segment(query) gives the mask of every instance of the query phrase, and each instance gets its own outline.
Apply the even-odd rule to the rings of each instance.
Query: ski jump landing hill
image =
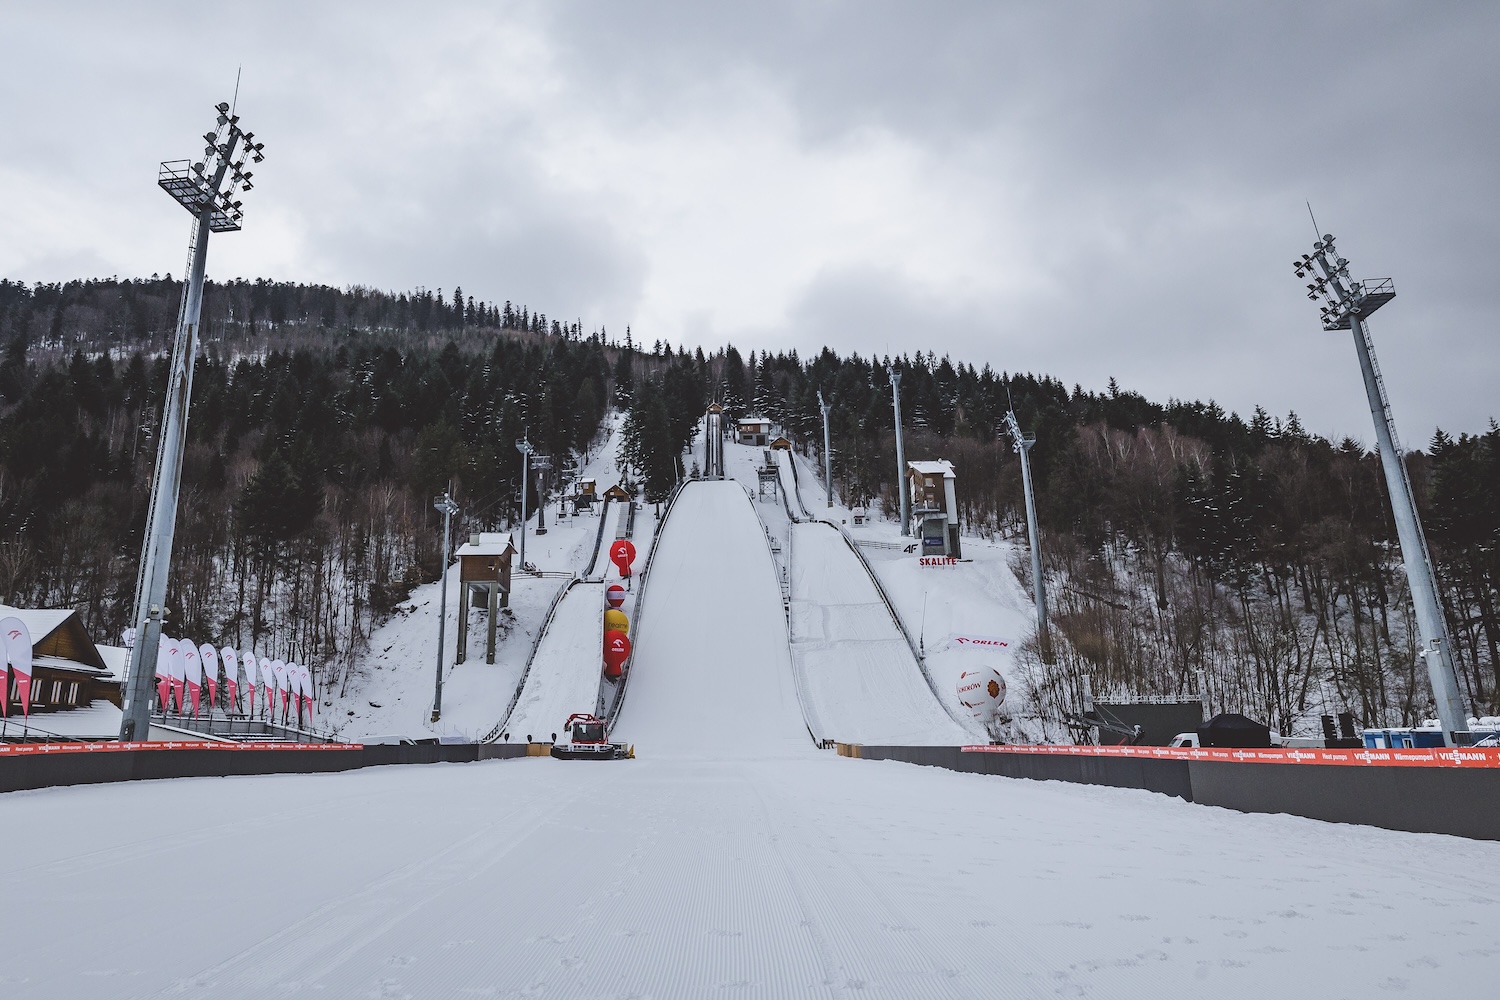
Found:
[[[811,518],[802,500],[793,455],[775,451],[788,514],[793,521],[789,529],[791,649],[808,701],[808,724],[819,740],[866,744],[954,746],[988,740],[970,720],[953,717],[939,695],[875,577],[846,534],[836,524]]]
[[[650,614],[641,620],[627,689],[611,739],[636,744],[653,757],[769,757],[816,753],[795,684],[780,585],[762,527],[743,486],[732,480],[685,483],[658,539],[650,573]]]

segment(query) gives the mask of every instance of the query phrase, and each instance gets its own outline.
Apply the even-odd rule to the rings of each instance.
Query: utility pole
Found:
[[[441,714],[443,671],[445,658],[444,653],[446,614],[446,595],[451,543],[451,516],[459,510],[450,493],[446,493],[434,499],[434,507],[443,514],[443,546],[441,555],[442,565],[440,588],[440,613],[438,627],[438,649],[434,699],[431,715],[431,722],[439,721]]]
[[[1307,286],[1310,301],[1323,301],[1320,311],[1324,331],[1351,330],[1367,395],[1420,634],[1419,651],[1425,661],[1446,745],[1455,745],[1457,733],[1468,731],[1467,716],[1456,672],[1448,629],[1437,591],[1435,575],[1394,424],[1394,420],[1366,320],[1374,312],[1396,296],[1391,279],[1350,280],[1347,260],[1337,255],[1332,234],[1314,243],[1314,251],[1293,262],[1296,276],[1314,278]]]
[[[833,504],[831,466],[831,453],[829,420],[830,406],[825,401],[820,388],[818,392],[818,401],[822,415],[824,443],[825,475],[827,498],[827,507],[831,508]]]
[[[1023,479],[1023,484],[1032,570],[1034,599],[1036,609],[1038,644],[1040,653],[1044,662],[1052,663],[1052,656],[1047,621],[1047,606],[1040,548],[1039,531],[1035,506],[1034,491],[1029,461],[1029,453],[1036,441],[1035,436],[1023,436],[1013,409],[1005,415],[1006,426],[1014,446],[1020,457]]]
[[[234,197],[237,190],[251,191],[253,174],[243,170],[246,160],[263,161],[263,143],[255,143],[253,133],[242,131],[230,103],[217,104],[216,130],[205,133],[203,161],[167,161],[160,164],[158,184],[196,219],[189,250],[189,266],[176,329],[136,593],[133,621],[138,637],[129,654],[124,687],[120,739],[126,741],[148,738],[155,667],[164,616],[199,327],[209,233],[239,231],[242,222],[241,203]]]
[[[523,475],[521,497],[522,512],[521,537],[519,552],[521,571],[525,572],[526,561],[525,556],[526,530],[528,514],[527,504],[528,473],[530,462],[530,457],[535,448],[529,442],[529,432],[523,430],[523,440],[516,442],[516,447],[523,457]]]
[[[888,365],[888,371],[892,387],[894,412],[897,468],[897,485],[900,503],[901,532],[903,536],[910,535],[908,490],[905,481],[905,468],[899,388],[902,374],[895,370],[893,365]]]

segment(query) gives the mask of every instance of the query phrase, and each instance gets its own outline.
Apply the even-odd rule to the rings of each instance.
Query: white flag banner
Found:
[[[224,670],[229,702],[231,711],[234,710],[238,688],[238,659],[234,650],[227,646],[221,649],[219,654]]]
[[[218,686],[219,664],[218,653],[210,643],[204,643],[199,648],[200,661],[204,672],[205,682],[208,688],[211,710],[218,700]]]
[[[244,670],[250,703],[249,708],[253,715],[254,703],[257,689],[261,683],[257,657],[250,649],[241,651],[241,665]]]
[[[161,711],[165,714],[170,699],[173,686],[173,678],[170,657],[169,639],[165,636],[159,636],[156,669],[156,677],[158,689],[158,704]]]
[[[276,671],[272,666],[272,657],[261,657],[261,692],[266,698],[266,712],[267,718],[274,717],[276,710]]]
[[[14,672],[23,715],[28,716],[31,698],[33,643],[27,626],[19,618],[12,616],[0,620],[0,653],[10,670]],[[9,679],[0,675],[0,703],[4,703],[5,711],[8,715]]]
[[[280,695],[280,708],[284,717],[288,705],[290,693],[288,687],[288,681],[285,661],[279,658],[272,661],[272,667],[276,688]]]
[[[172,673],[176,709],[180,715],[182,711],[187,679],[187,672],[185,656],[180,640],[174,638],[169,641],[169,654]]]
[[[180,643],[184,662],[186,688],[193,716],[199,715],[199,709],[203,676],[203,670],[198,649],[190,641],[185,639]]]

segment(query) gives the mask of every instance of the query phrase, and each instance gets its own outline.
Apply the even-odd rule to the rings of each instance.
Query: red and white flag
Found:
[[[235,710],[237,702],[238,680],[238,662],[236,652],[230,647],[226,646],[221,649],[219,654],[224,670],[229,706],[231,711]]]
[[[169,661],[172,681],[172,694],[178,714],[182,714],[187,675],[184,652],[178,639],[163,639],[168,642]]]
[[[218,684],[219,662],[217,651],[210,643],[204,643],[199,648],[200,661],[203,667],[205,682],[209,691],[210,716],[213,708],[218,703]]]
[[[185,682],[192,713],[195,717],[199,715],[200,700],[203,670],[198,649],[188,640],[181,640],[180,647],[182,652],[185,674]]]
[[[245,673],[249,706],[249,713],[253,718],[256,692],[260,682],[258,664],[258,659],[252,651],[247,649],[241,652],[241,665]]]
[[[286,662],[279,658],[272,661],[272,667],[276,689],[280,694],[281,712],[284,721],[286,717],[289,701],[290,693]]]
[[[267,657],[260,657],[259,662],[265,707],[268,717],[274,717],[274,694],[276,685],[274,672],[271,659]]]
[[[158,694],[158,705],[163,713],[167,711],[168,701],[171,691],[171,670],[169,650],[166,636],[159,636],[158,648],[155,672]]]
[[[14,675],[18,694],[24,715],[29,716],[29,707],[31,696],[33,647],[28,628],[20,619],[13,616],[0,620],[0,642],[3,646],[3,654],[9,673]],[[8,715],[9,681],[7,677],[0,677],[0,706],[5,706]]]

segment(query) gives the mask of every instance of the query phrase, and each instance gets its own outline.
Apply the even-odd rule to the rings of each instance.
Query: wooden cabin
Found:
[[[509,533],[485,533],[472,534],[468,542],[460,546],[456,553],[459,560],[460,600],[456,663],[464,663],[467,655],[469,609],[471,605],[485,607],[487,614],[486,663],[495,663],[496,632],[499,609],[508,607],[512,576],[512,558],[517,550]]]
[[[773,450],[777,450],[792,451],[792,443],[786,436],[779,436],[770,441],[769,448]]]
[[[31,636],[33,660],[30,710],[33,714],[62,711],[88,705],[95,700],[106,700],[118,706],[121,702],[119,665],[107,662],[85,628],[76,609],[21,609],[0,605],[0,618],[15,617],[24,623]],[[18,715],[21,711],[18,683],[13,675],[4,695],[7,699],[7,714]]]

